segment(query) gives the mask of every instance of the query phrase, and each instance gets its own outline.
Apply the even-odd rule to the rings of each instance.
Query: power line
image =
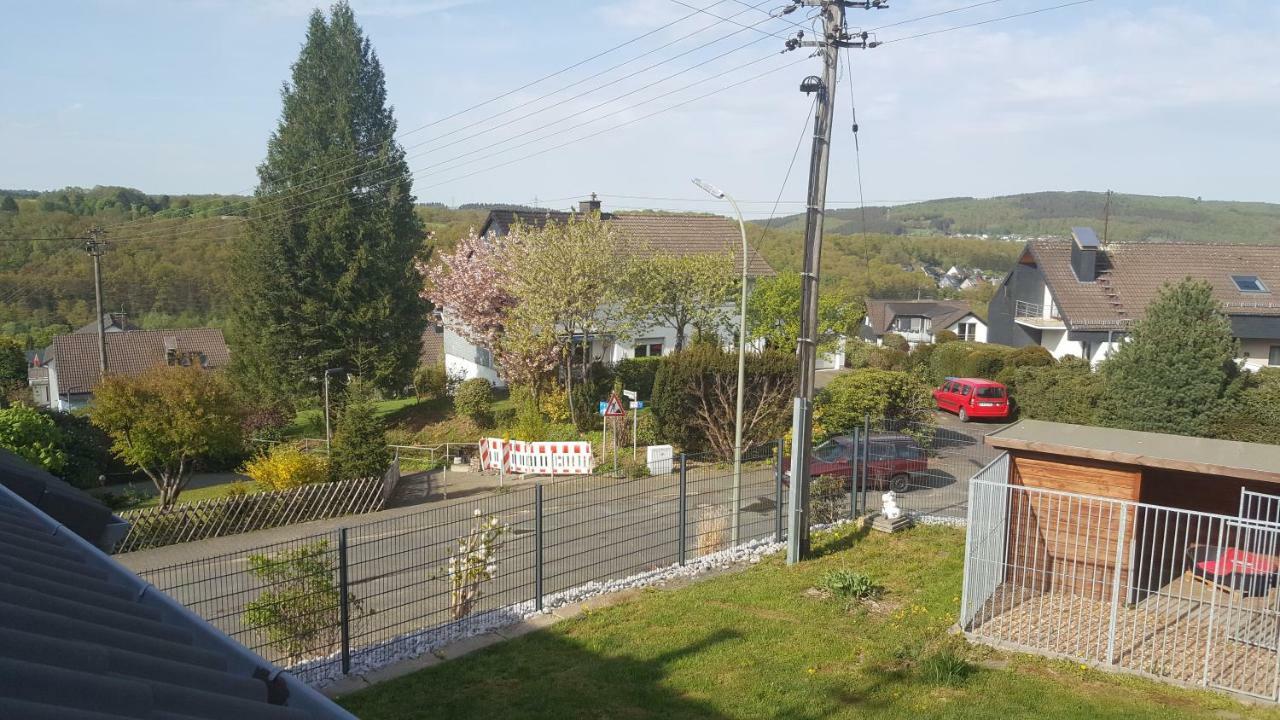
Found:
[[[447,132],[403,148],[407,150],[417,148],[477,126],[486,124],[497,118],[541,101],[660,51],[717,26],[713,23],[681,36],[617,64],[537,97]],[[373,143],[362,148],[358,148],[342,157],[332,159],[323,163],[316,168],[305,171],[296,171],[285,176],[281,181],[288,181],[307,173],[315,172],[336,164],[341,160],[357,158],[355,162],[327,175],[309,180],[298,186],[285,188],[268,193],[261,197],[268,202],[284,202],[290,197],[320,187],[313,183],[337,177],[371,163],[378,164],[361,175],[376,171],[390,162],[384,158],[357,159],[360,153],[376,148],[385,143]],[[401,134],[396,137],[402,138],[484,106],[561,74],[699,14],[694,12],[610,49],[512,90]],[[737,31],[713,40],[575,96],[561,103],[570,101],[612,85],[724,40],[743,31]],[[523,119],[557,106],[549,106],[517,119]],[[719,0],[708,7],[713,7],[728,0]],[[751,10],[759,7],[743,3]],[[769,21],[767,17],[755,25]],[[437,150],[456,143],[450,143]],[[498,127],[512,124],[508,122]],[[246,191],[252,193],[254,189]]]
[[[994,4],[1005,0],[985,0],[983,1],[960,7],[933,13],[892,23],[872,28],[867,32],[874,32],[885,29],[924,20],[964,11],[987,5]]]
[[[414,171],[412,175],[419,175],[425,170],[441,166],[512,141],[593,111],[624,98],[634,95],[679,76],[698,69],[729,55],[773,37],[767,36],[741,45],[643,86],[621,94],[585,109],[574,112],[538,127],[534,128]],[[300,188],[283,196],[259,202],[256,206],[257,210],[283,205],[293,197],[322,189],[345,182],[353,182],[385,168],[375,167],[347,178],[340,178],[341,172],[318,179],[322,181],[331,178],[339,178],[328,183]],[[565,129],[546,135],[542,139],[566,132],[660,99],[710,80],[715,76],[694,82],[685,86]],[[408,157],[417,157],[448,148],[541,113],[552,108],[547,107],[503,123],[499,125],[450,142],[439,147]],[[624,80],[743,32],[739,30],[629,74],[615,81]],[[574,96],[563,102],[568,102],[607,86],[603,85]],[[398,175],[373,184],[373,187],[398,180]],[[734,70],[771,58],[773,53],[756,61],[737,66]],[[507,149],[512,150],[529,145],[533,140]],[[757,25],[771,21],[772,17],[765,17]],[[326,198],[321,201],[331,200]]]
[[[450,182],[511,164],[518,161],[538,156],[629,125],[716,94],[796,64],[791,62],[747,79],[689,99],[647,114],[533,153],[440,183],[418,188],[419,190],[433,188]],[[582,127],[610,116],[617,115],[728,74],[776,57],[776,52],[764,56],[660,95],[593,119],[469,161],[475,162],[495,157]],[[426,174],[426,170],[455,161],[466,155],[470,155],[505,143],[509,140],[500,141],[410,173],[410,177],[417,178],[431,177],[463,168],[459,167],[444,168]],[[264,218],[272,219],[324,203],[338,200],[330,196],[302,205],[268,213]],[[398,176],[372,184],[375,186],[402,179]],[[204,228],[193,228],[184,232],[196,232]]]
[[[897,38],[885,41],[880,44],[884,45],[935,35],[1023,17],[1093,2],[1093,0],[1076,0],[1073,2],[1069,2],[1053,6],[998,17],[976,22]]]
[[[778,193],[768,219],[756,243],[758,247],[765,240],[776,216],[778,204],[786,188],[791,173],[808,130],[809,123],[813,115],[817,102],[815,97],[802,124],[801,131],[794,149]]]

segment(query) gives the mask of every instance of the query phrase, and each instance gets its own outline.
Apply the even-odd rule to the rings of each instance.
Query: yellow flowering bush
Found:
[[[305,452],[296,445],[288,444],[276,444],[268,453],[255,457],[244,466],[243,472],[265,489],[278,491],[293,489],[308,484],[327,481],[328,477],[328,464],[326,458]]]

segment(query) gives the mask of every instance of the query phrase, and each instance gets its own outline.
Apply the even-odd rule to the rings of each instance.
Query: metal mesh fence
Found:
[[[354,664],[381,664],[439,646],[452,639],[511,623],[548,603],[574,599],[574,590],[590,583],[624,579],[759,539],[781,539],[785,504],[780,467],[781,445],[771,444],[745,452],[740,478],[731,464],[700,456],[679,457],[668,472],[628,479],[596,475],[568,478],[437,504],[417,512],[239,552],[208,557],[139,574],[248,647],[311,682],[349,670]]]

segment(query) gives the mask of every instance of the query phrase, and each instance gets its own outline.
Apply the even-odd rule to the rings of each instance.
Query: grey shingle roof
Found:
[[[970,304],[964,301],[940,300],[899,300],[865,299],[867,315],[875,335],[879,336],[886,333],[894,318],[898,316],[920,316],[930,318],[937,329],[943,329],[972,312]]]
[[[230,353],[221,330],[213,328],[194,328],[169,330],[112,332],[104,334],[109,372],[115,374],[136,375],[155,367],[165,365],[167,346],[172,345],[178,354],[199,353],[202,357],[204,366],[211,369],[224,367],[230,362]],[[51,347],[51,358],[57,375],[59,392],[66,394],[90,393],[96,387],[100,379],[97,333],[75,334],[56,336]]]
[[[741,261],[741,233],[736,221],[717,215],[684,213],[601,213],[601,219],[610,223],[627,238],[634,241],[637,249],[665,252],[678,255],[689,255],[727,252],[732,255],[736,268]],[[556,211],[537,212],[502,210],[493,210],[482,226],[481,233],[494,232],[502,236],[516,222],[539,227],[550,221],[563,224],[571,217],[571,213]],[[777,274],[755,248],[748,247],[748,275],[752,277],[765,277]]]
[[[110,521],[90,517],[97,503],[47,477],[10,454],[0,451],[0,620],[0,718],[79,720],[152,719],[300,720],[304,718],[352,718],[345,711],[235,643],[146,584],[69,529],[77,526],[91,530]],[[24,498],[30,494],[42,502],[39,509]],[[47,502],[49,495],[69,496]],[[42,479],[46,492],[36,490]]]
[[[1112,244],[1097,256],[1098,279],[1092,282],[1082,282],[1077,279],[1070,265],[1071,239],[1033,241],[1027,246],[1031,257],[1042,272],[1062,315],[1073,330],[1112,329],[1141,318],[1163,285],[1189,277],[1210,282],[1214,297],[1221,302],[1227,314],[1280,316],[1280,246],[1259,246],[1148,242]],[[1245,293],[1238,290],[1230,277],[1234,275],[1257,275],[1271,293]]]

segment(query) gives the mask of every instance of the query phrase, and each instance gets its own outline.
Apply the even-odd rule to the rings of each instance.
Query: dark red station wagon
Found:
[[[906,492],[911,487],[913,474],[926,472],[928,468],[927,454],[913,438],[906,434],[893,432],[872,432],[867,450],[867,487],[873,489],[890,489],[898,493]],[[842,435],[830,439],[813,449],[810,461],[810,477],[835,476],[844,478],[847,484],[851,483],[855,445],[853,435]],[[791,471],[787,471],[785,477],[789,483]]]
[[[989,380],[976,378],[948,378],[941,387],[933,391],[933,395],[937,409],[957,414],[962,423],[974,418],[1008,418],[1010,411],[1010,402],[1007,389],[1003,384]]]

